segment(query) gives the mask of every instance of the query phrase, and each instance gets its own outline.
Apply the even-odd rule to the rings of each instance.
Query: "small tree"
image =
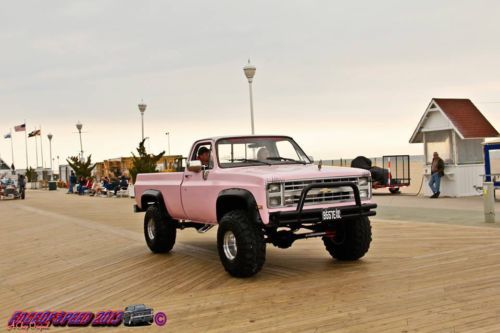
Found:
[[[28,168],[25,175],[29,183],[30,182],[36,182],[38,178],[38,174],[35,169],[31,168],[33,167],[28,167]]]
[[[90,177],[91,175],[92,170],[94,169],[96,165],[94,164],[92,165],[91,159],[91,155],[89,155],[86,160],[81,160],[79,156],[72,156],[67,159],[67,161],[70,166],[74,171],[76,176],[79,177]]]
[[[166,151],[163,151],[157,155],[151,154],[147,152],[144,144],[146,139],[144,139],[139,143],[139,147],[137,149],[138,157],[132,152],[132,161],[133,165],[131,169],[129,170],[133,183],[135,183],[136,176],[140,173],[152,173],[157,172],[156,167],[158,161],[162,158]]]

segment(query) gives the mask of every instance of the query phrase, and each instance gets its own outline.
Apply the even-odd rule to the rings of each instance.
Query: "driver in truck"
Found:
[[[207,147],[203,146],[201,147],[200,147],[197,154],[198,156],[198,158],[204,166],[208,167],[209,166],[210,156],[210,151]]]

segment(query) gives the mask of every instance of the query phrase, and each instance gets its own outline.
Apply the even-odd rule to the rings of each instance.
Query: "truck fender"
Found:
[[[165,201],[161,192],[157,190],[155,190],[149,189],[144,191],[141,197],[141,209],[142,211],[146,211],[149,206],[155,205],[159,207],[167,216],[170,216],[165,204]]]
[[[220,221],[223,216],[228,212],[235,209],[242,209],[248,212],[250,219],[258,223],[261,221],[260,216],[257,209],[257,204],[255,199],[252,193],[247,190],[243,189],[234,188],[232,189],[227,189],[220,192],[218,196],[216,205],[217,221]]]

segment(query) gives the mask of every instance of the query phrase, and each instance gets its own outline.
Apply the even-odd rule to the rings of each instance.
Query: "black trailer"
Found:
[[[372,186],[374,189],[383,188],[388,188],[391,194],[399,193],[401,187],[410,186],[410,155],[386,155],[382,157],[382,168],[377,168],[383,172],[383,176],[376,175],[377,170],[372,170]]]

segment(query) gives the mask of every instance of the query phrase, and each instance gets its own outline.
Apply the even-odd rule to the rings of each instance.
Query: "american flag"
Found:
[[[16,132],[25,131],[26,131],[26,125],[24,122],[23,124],[15,126],[15,128],[14,128]]]
[[[28,137],[33,137],[39,135],[41,135],[41,131],[40,129],[38,130],[34,130],[28,134]]]

